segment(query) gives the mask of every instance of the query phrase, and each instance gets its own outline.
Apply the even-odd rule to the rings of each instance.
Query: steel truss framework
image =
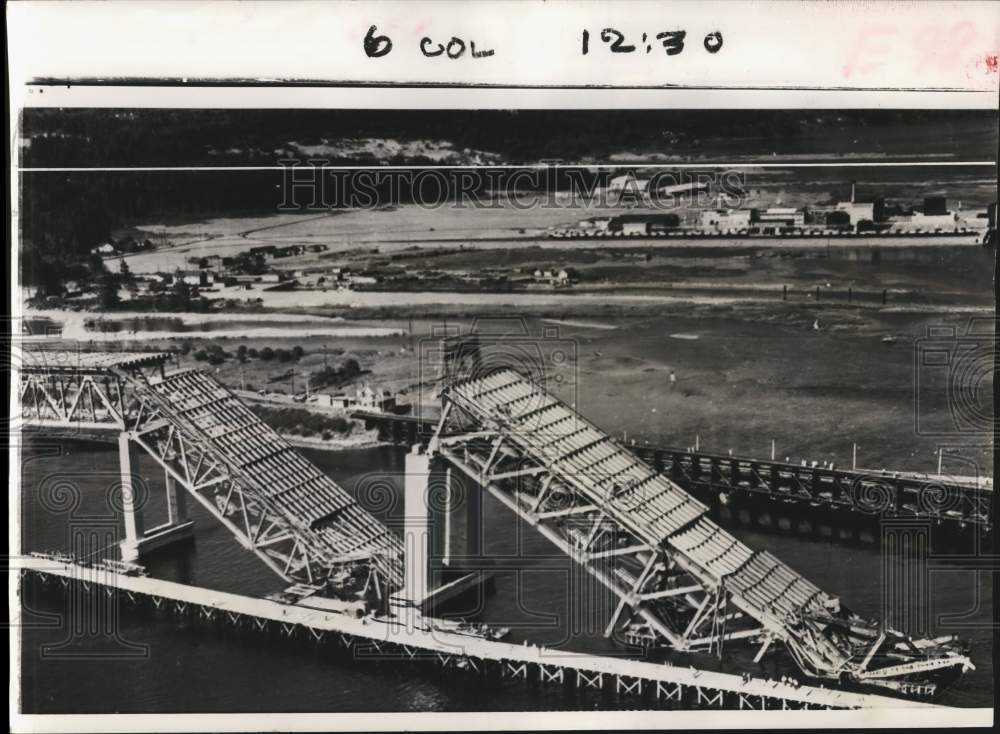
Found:
[[[618,523],[602,508],[584,499],[562,480],[558,473],[525,461],[505,450],[506,439],[503,432],[476,431],[473,436],[442,434],[437,444],[440,454],[489,491],[611,591],[618,602],[604,632],[610,638],[627,612],[643,627],[666,639],[677,650],[721,651],[726,640],[760,636],[765,630],[758,624],[732,629],[733,623],[747,619],[740,611],[728,611],[724,583],[708,586],[691,577],[663,547],[651,545]]]
[[[43,428],[110,430],[126,435],[130,443],[144,451],[246,547],[284,580],[321,587],[332,575],[344,572],[365,573],[365,587],[381,597],[402,582],[402,542],[330,479],[245,407],[231,392],[203,373],[188,370],[166,375],[162,367],[166,355],[109,355],[61,365],[34,356],[21,371],[20,393],[23,424]]]
[[[922,684],[912,678],[924,673],[972,666],[951,639],[915,641],[848,612],[838,602],[767,552],[754,552],[709,519],[707,508],[546,392],[510,369],[486,377],[453,383],[443,389],[443,413],[430,447],[518,514],[613,593],[618,602],[604,632],[610,637],[628,610],[631,637],[646,635],[679,650],[721,651],[732,640],[754,640],[760,645],[755,659],[759,660],[776,640],[782,643],[803,672],[813,677],[868,682],[915,693]]]

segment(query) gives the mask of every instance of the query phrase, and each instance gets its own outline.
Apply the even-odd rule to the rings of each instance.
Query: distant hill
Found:
[[[995,158],[998,139],[996,111],[957,111],[619,110],[460,111],[382,110],[67,110],[32,108],[24,111],[22,166],[79,166],[273,164],[278,156],[318,151],[335,162],[415,164],[438,162],[443,150],[456,163],[532,163],[555,158],[571,162],[603,162],[623,157],[696,157],[789,155],[907,157],[935,154],[948,158]]]

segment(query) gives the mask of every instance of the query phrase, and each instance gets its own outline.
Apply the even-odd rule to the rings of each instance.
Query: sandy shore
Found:
[[[282,433],[282,437],[292,445],[296,447],[332,451],[339,451],[372,448],[390,444],[378,439],[376,430],[363,433],[344,438],[336,438],[325,440],[321,438],[305,437]]]
[[[61,337],[86,342],[112,342],[184,339],[253,338],[287,338],[319,336],[339,338],[356,337],[382,337],[402,334],[402,329],[368,325],[360,326],[347,323],[343,318],[292,314],[262,313],[243,314],[237,313],[201,313],[121,311],[107,312],[84,312],[50,309],[24,310],[25,318],[48,319],[62,326]],[[100,325],[122,324],[163,321],[178,321],[184,326],[184,331],[162,329],[126,328],[104,331]],[[199,330],[198,325],[232,323],[232,329],[218,328]],[[272,322],[276,326],[259,326]]]

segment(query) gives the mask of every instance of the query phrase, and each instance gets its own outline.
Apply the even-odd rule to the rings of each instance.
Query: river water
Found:
[[[570,710],[642,706],[638,701],[618,701],[610,694],[511,680],[487,682],[473,674],[443,673],[433,665],[350,659],[333,647],[286,640],[122,608],[117,636],[69,636],[66,603],[60,596],[27,596],[22,653],[22,709],[25,713],[190,712],[349,712],[508,710]],[[497,570],[493,594],[461,603],[453,612],[513,628],[509,639],[602,654],[625,654],[626,646],[601,634],[613,608],[610,598],[540,536],[488,495],[484,501],[484,555],[516,559],[519,570]],[[111,446],[35,441],[22,455],[23,541],[25,550],[68,548],[81,532],[115,526],[107,499],[117,471],[117,456]],[[807,536],[786,529],[773,517],[770,530],[730,518],[731,530],[753,547],[770,550],[863,616],[882,616],[884,571],[903,560],[884,554],[875,538],[843,542],[837,528],[824,527]],[[973,562],[936,560],[927,578],[927,596],[913,595],[909,618],[932,634],[958,634],[972,641],[976,671],[963,676],[940,700],[958,706],[992,706],[992,577],[969,569]],[[195,541],[153,557],[146,565],[152,576],[251,595],[264,595],[282,586],[257,558],[245,550],[200,506],[189,508],[196,525]],[[398,447],[383,447],[334,453],[307,450],[308,456],[377,514],[398,517],[403,453]],[[796,672],[781,653],[768,655],[758,667],[751,662],[753,651],[732,642],[723,661],[703,655],[691,659],[673,655],[675,663],[775,677]],[[146,513],[162,513],[162,480],[148,459],[139,463],[151,491]],[[464,523],[456,516],[455,547],[465,537]]]

